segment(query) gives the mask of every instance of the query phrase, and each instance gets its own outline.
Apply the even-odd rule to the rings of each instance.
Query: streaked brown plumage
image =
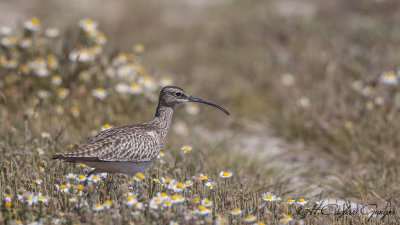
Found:
[[[58,155],[54,155],[52,159],[57,159],[69,162],[80,162],[92,167],[97,168],[92,172],[116,172],[134,175],[138,172],[143,172],[153,161],[161,150],[171,122],[174,107],[178,104],[188,102],[198,102],[208,104],[218,108],[228,114],[230,113],[220,106],[212,102],[191,96],[185,93],[180,87],[168,86],[161,89],[158,105],[155,116],[151,122],[127,126],[117,127],[106,130],[91,138],[83,145],[69,152],[62,153]]]

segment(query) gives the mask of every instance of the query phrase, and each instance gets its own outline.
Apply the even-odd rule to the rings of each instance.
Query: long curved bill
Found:
[[[213,102],[199,98],[191,96],[187,99],[191,102],[197,102],[210,105],[215,107],[219,109],[228,115],[230,115],[230,113],[225,109],[219,105]]]

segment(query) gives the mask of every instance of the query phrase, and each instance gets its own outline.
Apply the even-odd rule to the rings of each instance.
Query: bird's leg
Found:
[[[139,196],[140,191],[139,184],[140,186],[140,182],[136,181],[134,185],[134,187],[133,191],[136,196]]]
[[[114,184],[114,179],[108,177],[112,176],[110,175],[108,176],[107,177],[107,178],[104,183],[105,183],[105,187],[107,188],[107,191],[111,190],[113,188]]]
[[[83,184],[85,186],[87,186],[88,182],[90,176],[99,172],[97,169],[95,169],[86,174],[86,178]]]

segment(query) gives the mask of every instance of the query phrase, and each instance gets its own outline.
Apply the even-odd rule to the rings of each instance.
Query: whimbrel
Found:
[[[83,145],[71,151],[55,155],[51,158],[69,162],[80,162],[96,169],[89,174],[100,172],[121,173],[133,176],[138,172],[144,172],[151,164],[161,150],[171,122],[174,108],[177,104],[189,102],[196,102],[208,104],[217,108],[229,115],[229,112],[214,102],[191,96],[184,92],[181,88],[173,86],[167,86],[162,89],[160,93],[158,105],[154,118],[151,122],[126,126],[112,128],[104,131],[91,138]]]

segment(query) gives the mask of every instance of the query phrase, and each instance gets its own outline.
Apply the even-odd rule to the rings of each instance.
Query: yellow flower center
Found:
[[[83,185],[79,184],[80,185],[77,185],[76,189],[79,190],[83,190]]]
[[[208,186],[210,187],[208,188],[214,188],[214,185],[212,184]]]
[[[138,173],[137,172],[135,176],[137,176],[135,177],[139,179],[143,179],[143,174],[139,172]]]
[[[141,74],[145,73],[146,72],[146,68],[144,66],[140,66],[138,70],[138,73]]]
[[[86,19],[84,22],[84,24],[88,25],[92,25],[93,23],[94,22],[90,19]]]
[[[103,128],[104,127],[106,129],[110,128],[111,126],[108,124],[104,124]]]
[[[134,199],[135,197],[135,195],[129,195],[126,197],[126,201],[130,201]]]
[[[271,199],[273,198],[269,195],[265,196],[266,199]]]
[[[61,184],[60,189],[63,189],[67,187],[66,185],[62,185]]]
[[[198,205],[198,210],[201,211],[207,210],[206,209],[206,207],[202,205],[200,205],[199,207]]]
[[[299,198],[299,202],[304,202],[305,201],[302,197],[300,200]]]
[[[181,196],[177,195],[174,195],[172,196],[171,197],[172,200],[176,200]]]
[[[179,188],[183,188],[184,187],[183,183],[179,182],[180,183],[177,183],[176,187]]]
[[[79,179],[85,179],[85,176],[81,174],[81,175],[78,176]]]
[[[104,204],[109,205],[111,205],[111,201],[110,200],[106,200],[104,203]]]
[[[6,201],[4,207],[7,209],[11,208],[12,204],[10,203],[12,202]]]
[[[387,78],[391,78],[395,76],[393,72],[387,72],[383,75]]]
[[[238,209],[234,209],[232,210],[234,213],[238,213],[240,211]]]
[[[228,172],[223,172],[222,176],[223,175],[225,177],[230,176],[230,173]]]
[[[32,17],[32,19],[31,17],[29,21],[34,25],[39,25],[40,24],[40,20],[36,17]]]
[[[47,199],[43,196],[39,196],[39,199],[43,200]]]
[[[172,203],[168,200],[167,200],[163,203],[166,205],[170,205]]]

